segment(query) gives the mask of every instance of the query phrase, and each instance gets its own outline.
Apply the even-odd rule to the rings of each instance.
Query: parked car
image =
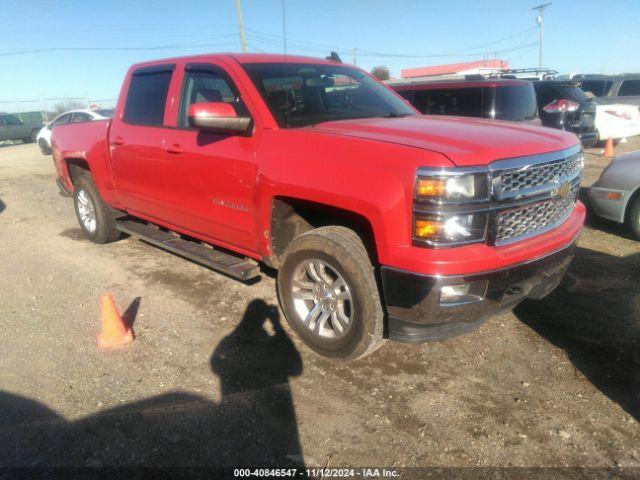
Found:
[[[640,151],[634,151],[614,158],[609,165],[602,173],[599,179],[588,190],[588,204],[595,215],[620,223],[628,225],[636,238],[640,239]]]
[[[533,125],[542,125],[539,118],[535,94],[531,82],[522,80],[490,79],[476,79],[470,80],[462,79],[460,80],[444,80],[414,83],[389,83],[389,85],[414,106],[423,114],[466,116],[484,118],[495,120],[505,120],[529,123]]]
[[[316,352],[332,357],[357,358],[373,352],[385,337],[408,342],[435,340],[471,330],[493,314],[513,307],[525,298],[542,298],[556,287],[567,269],[586,211],[576,199],[584,163],[577,137],[564,131],[472,118],[421,115],[390,89],[363,70],[332,60],[265,54],[220,54],[176,58],[133,65],[127,74],[112,120],[60,125],[53,130],[52,147],[60,188],[73,196],[76,215],[83,233],[96,244],[116,240],[123,231],[244,281],[260,276],[259,261],[277,269],[278,299],[292,329]]]
[[[34,142],[38,132],[42,126],[42,123],[24,122],[19,119],[16,115],[10,114],[0,114],[0,141],[22,140],[24,142]]]
[[[51,155],[51,135],[52,131],[55,126],[70,123],[75,123],[98,120],[105,120],[112,117],[113,113],[113,109],[79,109],[66,112],[59,115],[46,125],[39,130],[36,140],[41,151],[44,155]]]
[[[583,90],[592,94],[596,97],[596,101],[601,104],[628,104],[640,106],[640,74],[623,74],[619,75],[578,75],[574,76],[578,86]]]
[[[640,134],[640,110],[635,105],[619,104],[608,104],[602,105],[598,104],[597,107],[595,121],[596,131],[599,141],[603,141],[609,138],[616,140],[633,136]]]
[[[595,128],[596,103],[572,82],[551,80],[533,82],[536,94],[540,117],[543,125],[575,133],[585,147],[593,146],[599,140]]]

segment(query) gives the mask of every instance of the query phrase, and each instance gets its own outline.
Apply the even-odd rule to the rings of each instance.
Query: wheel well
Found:
[[[66,160],[71,181],[74,185],[79,177],[90,172],[89,164],[85,161],[87,160],[71,158]]]
[[[358,234],[365,246],[373,264],[377,264],[377,256],[373,229],[368,219],[361,215],[350,211],[327,205],[291,198],[278,197],[272,201],[271,228],[271,244],[273,255],[270,263],[277,267],[282,254],[293,239],[305,232],[323,226],[338,225],[352,229]]]

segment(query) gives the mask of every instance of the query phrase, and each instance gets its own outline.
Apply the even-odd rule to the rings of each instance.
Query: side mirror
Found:
[[[228,103],[220,102],[204,102],[191,104],[188,111],[188,122],[190,126],[206,131],[221,132],[234,132],[239,133],[246,132],[251,122],[251,117],[238,117],[232,105]]]

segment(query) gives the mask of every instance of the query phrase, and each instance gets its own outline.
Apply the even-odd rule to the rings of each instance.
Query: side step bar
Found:
[[[257,262],[248,258],[240,258],[213,248],[197,241],[188,240],[181,237],[176,233],[164,231],[152,224],[126,219],[119,219],[115,221],[118,230],[137,237],[145,241],[187,258],[193,261],[243,281],[259,276],[260,270]]]

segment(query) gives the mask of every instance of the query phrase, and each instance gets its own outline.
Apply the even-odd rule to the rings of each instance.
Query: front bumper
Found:
[[[485,321],[488,317],[513,308],[525,298],[539,299],[549,294],[561,281],[572,259],[575,246],[575,239],[571,244],[556,252],[530,262],[498,270],[471,275],[435,276],[423,275],[383,266],[381,270],[383,288],[388,317],[388,335],[390,339],[403,342],[416,343],[439,340],[466,332],[475,328]],[[441,290],[443,286],[469,284],[473,282],[487,282],[481,301],[449,305],[441,305]]]
[[[594,146],[598,141],[598,134],[594,131],[590,132],[580,132],[576,133],[576,134],[580,140],[583,147],[588,148]]]

